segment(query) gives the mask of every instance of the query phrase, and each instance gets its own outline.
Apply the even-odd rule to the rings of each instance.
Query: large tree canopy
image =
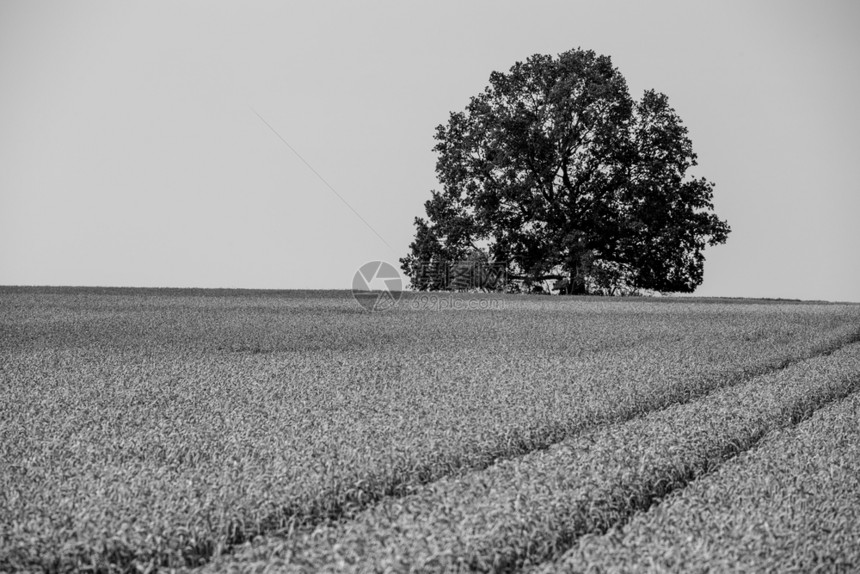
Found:
[[[487,261],[506,266],[511,277],[529,280],[563,278],[567,292],[582,293],[597,282],[622,279],[638,289],[690,292],[702,283],[703,248],[725,242],[730,227],[712,212],[713,183],[686,174],[697,162],[687,130],[663,94],[648,90],[637,103],[630,98],[626,82],[608,57],[578,49],[553,57],[539,54],[513,66],[508,73],[492,72],[488,87],[436,129],[437,174],[442,190],[434,191],[425,205],[427,219],[416,218],[417,235],[401,265],[416,289],[433,288],[433,283],[421,278],[422,268],[470,258],[481,252]]]

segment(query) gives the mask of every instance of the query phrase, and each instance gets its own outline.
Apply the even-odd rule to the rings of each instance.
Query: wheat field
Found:
[[[407,294],[393,310],[368,312],[348,292],[17,288],[0,288],[0,570],[61,572],[250,571],[338,572],[792,570],[850,571],[860,569],[858,399],[860,388],[860,305],[790,301],[439,294],[446,304]]]

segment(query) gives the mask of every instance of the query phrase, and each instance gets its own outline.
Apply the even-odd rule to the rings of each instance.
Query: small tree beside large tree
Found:
[[[435,287],[421,273],[426,268],[473,258],[478,251],[492,264],[505,266],[511,279],[533,283],[549,279],[558,279],[564,293],[583,293],[612,286],[600,284],[613,278],[637,289],[691,293],[703,280],[704,247],[725,242],[730,228],[712,212],[713,183],[687,174],[697,161],[687,130],[663,94],[647,90],[639,102],[631,100],[625,80],[607,57],[577,48],[557,56],[537,55],[514,65],[508,73],[492,72],[488,88],[470,100],[464,112],[451,113],[447,124],[436,127],[437,176],[442,187],[425,204],[426,218],[416,218],[416,236],[400,265],[418,290]]]

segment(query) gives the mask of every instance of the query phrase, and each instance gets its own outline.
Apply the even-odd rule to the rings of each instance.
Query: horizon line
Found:
[[[350,288],[274,288],[240,287],[213,287],[139,286],[93,285],[12,285],[0,284],[0,293],[18,290],[36,291],[40,290],[117,291],[174,291],[271,293],[308,292],[339,292],[350,293],[355,291]],[[698,299],[719,300],[746,300],[794,303],[843,304],[860,305],[860,301],[835,301],[823,299],[805,299],[785,297],[709,295],[698,295],[694,293],[668,293],[664,295],[628,295],[624,296],[600,295],[557,295],[545,294],[484,292],[479,295],[504,295],[533,296],[537,298],[555,297],[568,298],[581,298],[607,300],[651,299],[656,300],[694,300]],[[419,291],[401,288],[400,293],[430,293],[474,295],[479,293],[449,291]],[[373,289],[361,292],[374,292]]]

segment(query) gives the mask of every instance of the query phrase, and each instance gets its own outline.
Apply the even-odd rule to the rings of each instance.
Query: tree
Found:
[[[487,89],[471,99],[464,112],[451,113],[447,124],[436,127],[437,176],[442,187],[425,204],[426,218],[416,218],[416,237],[400,264],[418,290],[435,287],[417,280],[417,270],[429,264],[462,259],[477,250],[486,253],[489,261],[507,265],[509,278],[534,282],[556,278],[568,293],[585,293],[595,284],[604,290],[613,286],[599,284],[602,276],[642,289],[691,292],[702,282],[703,248],[725,242],[731,228],[713,213],[713,184],[706,179],[689,177],[686,172],[697,163],[688,132],[664,95],[650,90],[636,103],[629,96],[627,83],[608,57],[577,48],[557,56],[536,55],[514,65],[508,73],[492,72]]]

